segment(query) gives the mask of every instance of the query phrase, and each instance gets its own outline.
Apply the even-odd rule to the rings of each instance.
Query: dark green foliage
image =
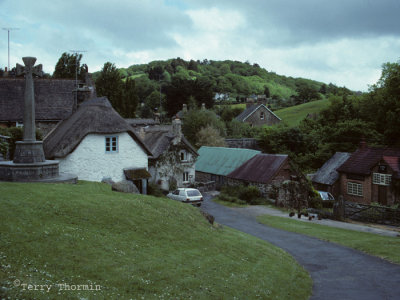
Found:
[[[109,100],[116,111],[122,116],[126,118],[131,118],[135,117],[135,113],[139,100],[136,90],[136,84],[134,80],[128,79],[124,82],[120,73],[113,63],[108,62],[105,63],[101,72],[96,81],[96,90],[98,96],[106,96]]]
[[[193,97],[198,108],[204,103],[207,108],[212,108],[214,99],[213,98],[212,85],[210,81],[205,77],[200,77],[193,80],[191,79],[185,79],[178,77],[173,77],[171,83],[164,89],[166,96],[166,109],[169,115],[172,116],[177,113],[181,109],[183,104],[188,104],[191,97]]]
[[[88,71],[87,64],[79,65],[82,58],[82,54],[69,54],[64,52],[59,59],[55,67],[55,70],[53,74],[53,78],[57,78],[74,79],[76,78],[76,71],[77,73],[78,79],[83,80],[85,79],[85,76]]]
[[[218,130],[221,136],[225,137],[225,125],[217,116],[213,111],[209,110],[191,110],[185,114],[182,129],[184,135],[193,145],[197,145],[197,134],[200,129],[208,126],[209,125]]]
[[[221,192],[218,199],[225,201],[232,202],[239,204],[261,204],[265,202],[265,200],[261,199],[261,194],[257,187],[253,186],[247,186],[240,185],[236,186],[224,186],[221,188]]]
[[[15,143],[18,141],[22,141],[23,139],[23,128],[16,127],[2,128],[0,126],[0,135],[7,136],[9,137],[8,142],[8,147],[9,155],[10,159],[13,159],[15,150]],[[42,140],[43,138],[42,133],[38,130],[36,130],[36,139],[38,140]]]

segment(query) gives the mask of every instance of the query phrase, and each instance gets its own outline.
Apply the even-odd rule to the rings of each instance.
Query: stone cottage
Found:
[[[260,126],[267,125],[269,126],[277,124],[282,120],[268,108],[263,100],[259,100],[255,105],[250,99],[246,104],[246,109],[240,114],[236,118],[236,120],[250,124],[252,126]]]
[[[198,155],[196,150],[184,136],[181,129],[181,121],[177,118],[172,121],[172,125],[160,125],[137,128],[136,131],[153,154],[149,158],[149,171],[151,175],[151,181],[159,185],[161,189],[167,191],[171,189],[171,185],[175,185],[178,187],[187,187],[195,182],[195,165]]]

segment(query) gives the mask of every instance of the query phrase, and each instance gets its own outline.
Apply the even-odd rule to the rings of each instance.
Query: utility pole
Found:
[[[75,105],[77,105],[77,100],[78,84],[77,72],[78,68],[78,54],[80,53],[84,53],[88,51],[84,50],[69,50],[69,52],[73,53],[75,56],[75,68],[76,66],[75,83],[76,88],[75,97]]]
[[[8,33],[8,72],[10,72],[10,31],[15,30],[19,30],[19,28],[2,28],[2,29],[7,31]]]

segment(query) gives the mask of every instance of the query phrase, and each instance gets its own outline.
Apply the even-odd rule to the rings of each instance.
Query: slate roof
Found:
[[[288,155],[272,154],[258,154],[254,156],[254,157],[247,161],[226,176],[229,178],[251,182],[264,183],[269,183],[275,176],[284,165],[288,159]]]
[[[153,154],[152,158],[156,159],[166,151],[167,151],[170,145],[174,138],[174,134],[172,132],[172,125],[165,125],[163,126],[156,126],[145,129],[143,141],[149,148]],[[196,150],[186,138],[182,134],[181,139],[181,143],[190,151],[195,155],[198,156],[198,154]]]
[[[313,177],[312,181],[316,183],[324,184],[329,185],[333,185],[339,178],[339,174],[336,170],[349,158],[351,154],[346,152],[337,152],[327,161],[326,161],[324,165],[317,171]]]
[[[73,92],[75,88],[75,80],[61,79],[34,79],[35,107],[36,120],[40,121],[47,120],[63,120],[69,117],[73,112],[76,106],[75,103],[75,97]],[[0,78],[0,121],[23,121],[24,100],[25,80],[22,78]]]
[[[126,132],[141,146],[148,155],[153,154],[134,131],[130,125],[114,110],[106,97],[90,99],[82,103],[76,112],[67,119],[59,123],[46,137],[43,142],[43,145],[46,158],[63,158],[74,150],[84,138],[87,134],[112,134]]]
[[[371,170],[378,162],[382,160],[386,161],[395,173],[393,178],[400,178],[399,165],[400,149],[380,148],[376,148],[364,146],[356,150],[344,164],[337,169],[339,172],[355,174],[363,175],[367,175],[371,174]]]
[[[199,156],[196,163],[196,171],[218,175],[226,176],[233,171],[242,164],[261,152],[256,150],[236,148],[214,147],[209,147],[203,146],[198,150]]]
[[[247,108],[240,114],[236,117],[236,120],[243,122],[244,121],[252,114],[258,110],[259,108],[263,107],[270,113],[279,120],[282,120],[266,106],[263,104],[256,104],[251,106],[250,106]]]

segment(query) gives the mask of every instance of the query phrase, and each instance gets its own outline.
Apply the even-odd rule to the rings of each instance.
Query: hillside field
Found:
[[[310,102],[274,111],[275,114],[281,118],[283,122],[285,122],[288,126],[293,127],[298,126],[303,119],[308,115],[306,114],[318,113],[322,110],[328,107],[330,103],[328,99],[319,100]]]
[[[137,195],[130,195],[111,191],[110,186],[98,183],[80,182],[76,185],[54,184],[7,183],[2,182],[0,188],[0,298],[21,299],[187,299],[309,299],[312,283],[308,273],[286,252],[261,240],[229,228],[207,222],[197,208],[165,198]],[[86,286],[92,290],[77,290]],[[29,290],[29,285],[38,288]],[[75,288],[68,290],[67,286]]]

